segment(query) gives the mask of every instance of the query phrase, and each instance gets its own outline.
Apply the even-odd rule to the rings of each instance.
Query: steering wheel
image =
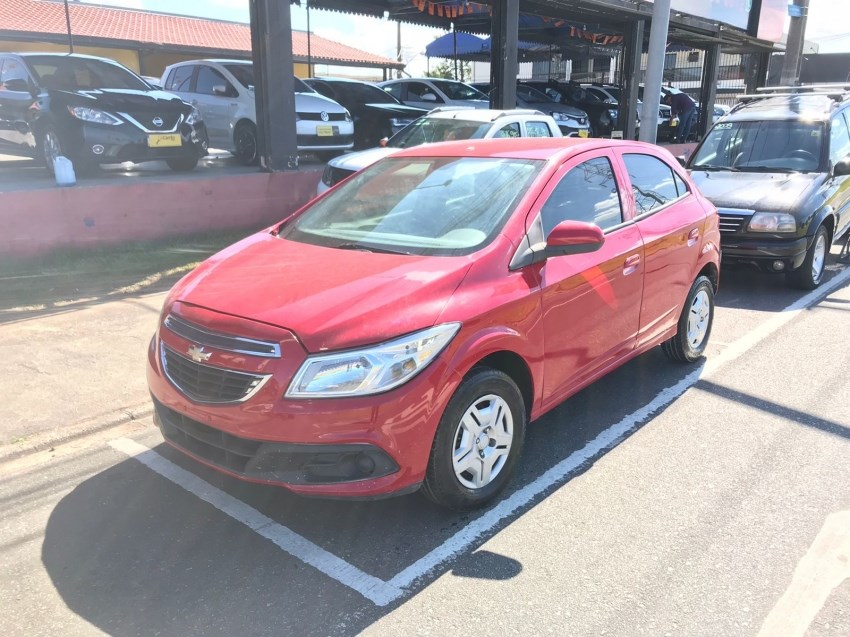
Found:
[[[800,149],[796,149],[785,155],[785,157],[790,158],[797,158],[817,163],[817,159],[814,154],[806,150]]]

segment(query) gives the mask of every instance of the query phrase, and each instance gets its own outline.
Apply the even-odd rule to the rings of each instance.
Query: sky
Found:
[[[376,54],[395,59],[396,55],[396,24],[390,21],[317,10],[310,10],[310,28],[314,34]],[[845,0],[810,0],[806,39],[820,42],[822,52],[850,51],[850,3]],[[248,0],[87,0],[103,4],[237,21],[248,22]],[[425,71],[424,48],[432,40],[446,32],[440,30],[402,24],[402,59],[409,64],[407,71],[414,76]],[[293,29],[306,30],[306,11],[294,5],[291,10]]]

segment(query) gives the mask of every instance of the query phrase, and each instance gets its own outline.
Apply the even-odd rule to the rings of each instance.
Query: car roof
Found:
[[[549,117],[539,111],[531,109],[477,109],[470,107],[442,107],[431,111],[425,116],[429,119],[461,119],[465,121],[487,122],[491,122],[504,117],[515,116],[542,116]]]
[[[199,58],[201,59],[186,60],[174,63],[168,66],[177,66],[200,63],[202,62],[206,63],[227,64],[237,64],[252,65],[252,61],[243,59],[232,59],[210,58]]]
[[[393,158],[406,157],[431,157],[435,156],[526,159],[539,160],[547,160],[555,158],[563,160],[572,155],[595,149],[617,147],[636,150],[658,149],[655,145],[639,142],[612,140],[597,138],[579,138],[521,137],[519,138],[507,138],[462,140],[421,145],[399,150],[392,155]]]
[[[825,121],[830,118],[835,106],[843,103],[834,101],[829,95],[807,94],[788,96],[776,96],[757,99],[744,103],[733,108],[732,112],[724,118],[724,122],[759,120],[800,120]]]
[[[310,77],[308,78],[304,78],[303,81],[319,81],[331,83],[365,84],[371,86],[378,87],[375,83],[368,81],[363,81],[349,78],[335,77]]]
[[[1,54],[18,55],[25,58],[34,57],[44,57],[67,58],[89,59],[109,62],[119,64],[119,63],[112,59],[98,56],[84,54],[72,53],[63,52],[65,53],[44,51],[45,52],[22,52],[18,53],[12,52],[0,52]]]

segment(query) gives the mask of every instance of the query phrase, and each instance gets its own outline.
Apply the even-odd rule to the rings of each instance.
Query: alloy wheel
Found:
[[[687,326],[687,340],[691,347],[695,349],[699,348],[705,338],[709,328],[709,320],[711,309],[708,294],[705,290],[700,290],[694,297],[690,307]]]
[[[811,266],[811,277],[814,282],[819,282],[822,275],[825,263],[827,250],[826,245],[826,237],[824,233],[819,233],[814,248]]]

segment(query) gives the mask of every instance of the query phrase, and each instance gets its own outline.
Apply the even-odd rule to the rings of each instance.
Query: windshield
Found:
[[[396,105],[400,104],[394,97],[385,91],[373,85],[350,82],[333,83],[328,83],[335,92],[342,98],[357,103],[369,103],[392,104]]]
[[[65,90],[69,91],[103,89],[117,89],[150,91],[151,87],[143,80],[119,64],[97,59],[62,56],[28,56],[26,60],[42,86],[51,89]]]
[[[472,87],[460,82],[441,80],[431,80],[433,84],[451,100],[488,100],[488,97],[483,93]]]
[[[387,146],[395,148],[405,148],[430,143],[463,139],[479,139],[485,136],[492,126],[489,122],[481,122],[459,119],[440,119],[424,117],[413,122],[388,140]]]
[[[690,169],[736,170],[759,172],[802,172],[818,170],[821,163],[823,141],[823,124],[819,122],[790,121],[757,121],[721,122],[714,126],[691,161]]]
[[[253,90],[255,85],[254,80],[253,67],[249,64],[225,64],[224,66],[236,79],[244,88]]]
[[[422,255],[467,255],[492,241],[503,226],[517,202],[545,163],[537,160],[465,157],[413,157],[409,158],[390,158],[377,162],[338,187],[280,229],[279,236],[295,241],[331,247]]]
[[[517,96],[527,102],[542,102],[547,103],[556,102],[553,98],[539,90],[527,86],[519,85],[516,87]]]

